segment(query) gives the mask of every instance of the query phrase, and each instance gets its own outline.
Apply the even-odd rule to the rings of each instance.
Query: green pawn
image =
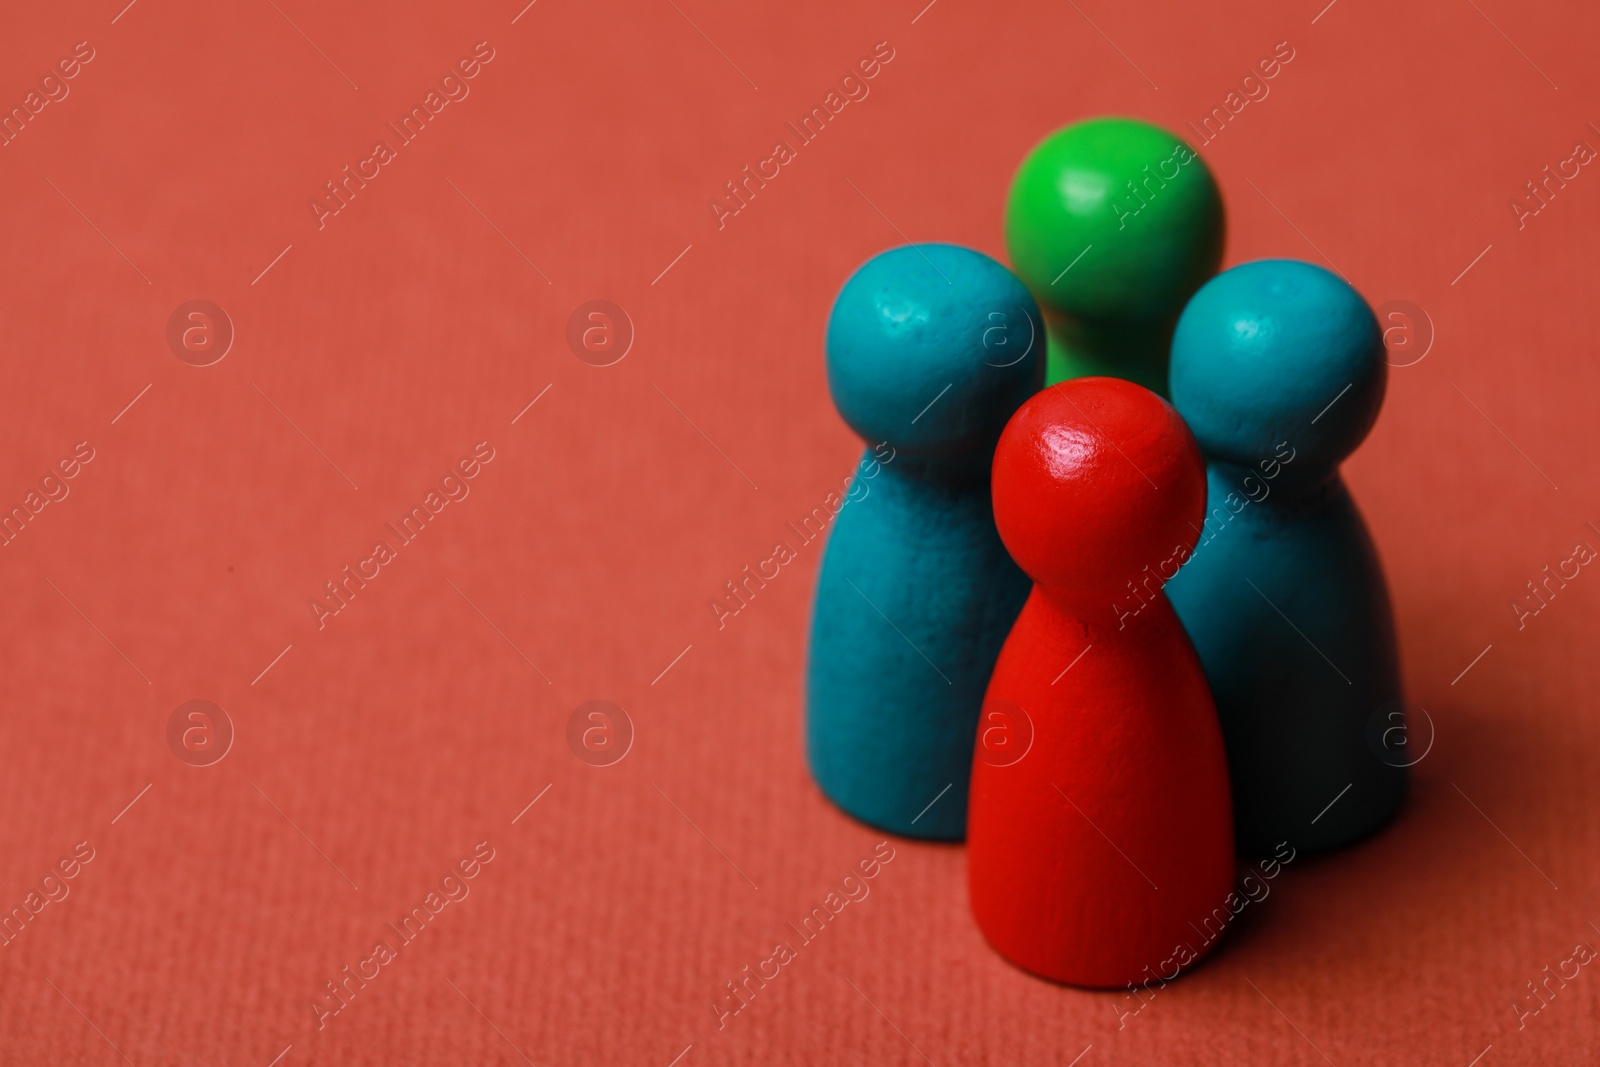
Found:
[[[1211,172],[1192,147],[1170,132],[1133,118],[1102,117],[1067,126],[1042,140],[1020,165],[1008,195],[1005,226],[1008,252],[1014,270],[1034,294],[1046,319],[1048,338],[1047,384],[1078,377],[1107,375],[1131,380],[1166,396],[1168,355],[1176,321],[1190,297],[1215,273],[1221,261],[1225,231],[1224,206]]]

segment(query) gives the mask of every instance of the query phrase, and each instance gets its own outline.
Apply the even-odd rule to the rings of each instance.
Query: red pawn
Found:
[[[1204,519],[1206,492],[1204,465],[1194,437],[1171,406],[1141,386],[1109,377],[1065,381],[1034,396],[1011,418],[995,453],[992,488],[996,523],[1005,547],[1036,583],[999,656],[987,693],[971,786],[967,842],[970,900],[977,923],[998,952],[1025,970],[1071,985],[1109,988],[1173,975],[1211,950],[1231,915],[1234,856],[1230,790],[1220,725],[1198,657],[1160,586],[1189,557]]]

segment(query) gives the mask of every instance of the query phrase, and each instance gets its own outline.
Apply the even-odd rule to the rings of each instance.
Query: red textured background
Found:
[[[22,1064],[547,1064],[1082,1063],[1582,1064],[1600,1055],[1600,974],[1585,969],[1520,1029],[1511,1001],[1585,940],[1600,945],[1595,627],[1600,581],[1584,571],[1519,632],[1508,600],[1600,523],[1594,406],[1599,176],[1585,169],[1519,232],[1509,199],[1581,139],[1600,148],[1592,5],[1295,0],[1176,5],[1095,0],[1005,10],[968,0],[770,5],[687,0],[409,5],[95,0],[11,7],[0,19],[0,98],[8,107],[80,39],[97,55],[0,157],[1,500],[9,507],[81,439],[97,456],[1,555],[0,907],[15,907],[80,840],[96,855],[0,956],[0,1062]],[[882,839],[829,808],[807,780],[800,745],[800,689],[814,544],[719,633],[707,601],[848,474],[857,448],[827,400],[819,341],[832,293],[860,260],[902,240],[956,240],[999,255],[1002,198],[1016,161],[1054,126],[1099,112],[1196,121],[1283,39],[1297,56],[1205,151],[1230,205],[1229,262],[1275,254],[1335,263],[1374,303],[1407,298],[1427,309],[1438,338],[1422,363],[1395,370],[1383,419],[1348,468],[1394,585],[1409,693],[1438,728],[1401,823],[1363,848],[1290,864],[1210,963],[1119,1022],[1119,999],[1030,980],[990,953],[967,916],[960,849],[901,843],[870,889],[721,1030],[709,1004]],[[320,632],[306,602],[480,440],[497,450],[470,490]],[[883,39],[896,56],[820,138],[719,232],[705,202]],[[319,231],[306,203],[479,40],[496,58],[349,206]],[[481,840],[496,856],[423,934],[319,1031],[312,999]],[[193,297],[221,304],[238,332],[224,361],[195,369],[167,350],[167,316]],[[620,303],[638,330],[624,361],[597,369],[567,350],[567,316],[591,298]],[[567,717],[590,697],[625,707],[637,737],[614,767],[587,767],[567,748]],[[215,767],[182,764],[165,742],[172,709],[199,697],[225,707],[238,736]]]

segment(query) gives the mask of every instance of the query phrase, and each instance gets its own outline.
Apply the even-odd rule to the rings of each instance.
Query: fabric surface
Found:
[[[1,500],[25,513],[0,552],[5,713],[0,719],[0,905],[27,915],[0,950],[0,1062],[20,1064],[1055,1064],[1578,1064],[1600,1054],[1600,977],[1583,965],[1600,941],[1600,789],[1594,769],[1600,479],[1593,462],[1597,255],[1600,72],[1588,56],[1600,15],[1581,4],[1136,3],[742,5],[705,0],[436,4],[73,0],[9,8],[0,18],[0,105],[23,108],[0,139]],[[884,839],[832,810],[806,778],[799,723],[807,610],[821,542],[813,539],[734,612],[709,606],[847,478],[861,450],[828,402],[819,343],[832,294],[869,254],[908,240],[953,240],[1001,257],[1005,187],[1028,147],[1060,124],[1102,112],[1131,114],[1178,129],[1208,158],[1229,207],[1228,263],[1284,254],[1336,267],[1377,307],[1410,301],[1383,416],[1345,471],[1382,554],[1395,598],[1408,696],[1433,726],[1401,821],[1360,848],[1282,864],[1206,965],[1142,1001],[1029,979],[990,952],[968,916],[961,849]],[[219,322],[173,315],[195,299],[223,309],[235,336],[215,364]]]

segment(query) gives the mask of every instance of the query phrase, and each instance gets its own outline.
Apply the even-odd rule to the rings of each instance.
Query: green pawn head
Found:
[[[1019,167],[1007,200],[1005,230],[1010,261],[1054,325],[1050,380],[1103,373],[1134,379],[1165,393],[1165,361],[1173,325],[1188,299],[1220,265],[1225,231],[1224,211],[1218,188],[1206,164],[1188,144],[1170,132],[1138,120],[1105,116],[1058,129],[1036,146]]]

